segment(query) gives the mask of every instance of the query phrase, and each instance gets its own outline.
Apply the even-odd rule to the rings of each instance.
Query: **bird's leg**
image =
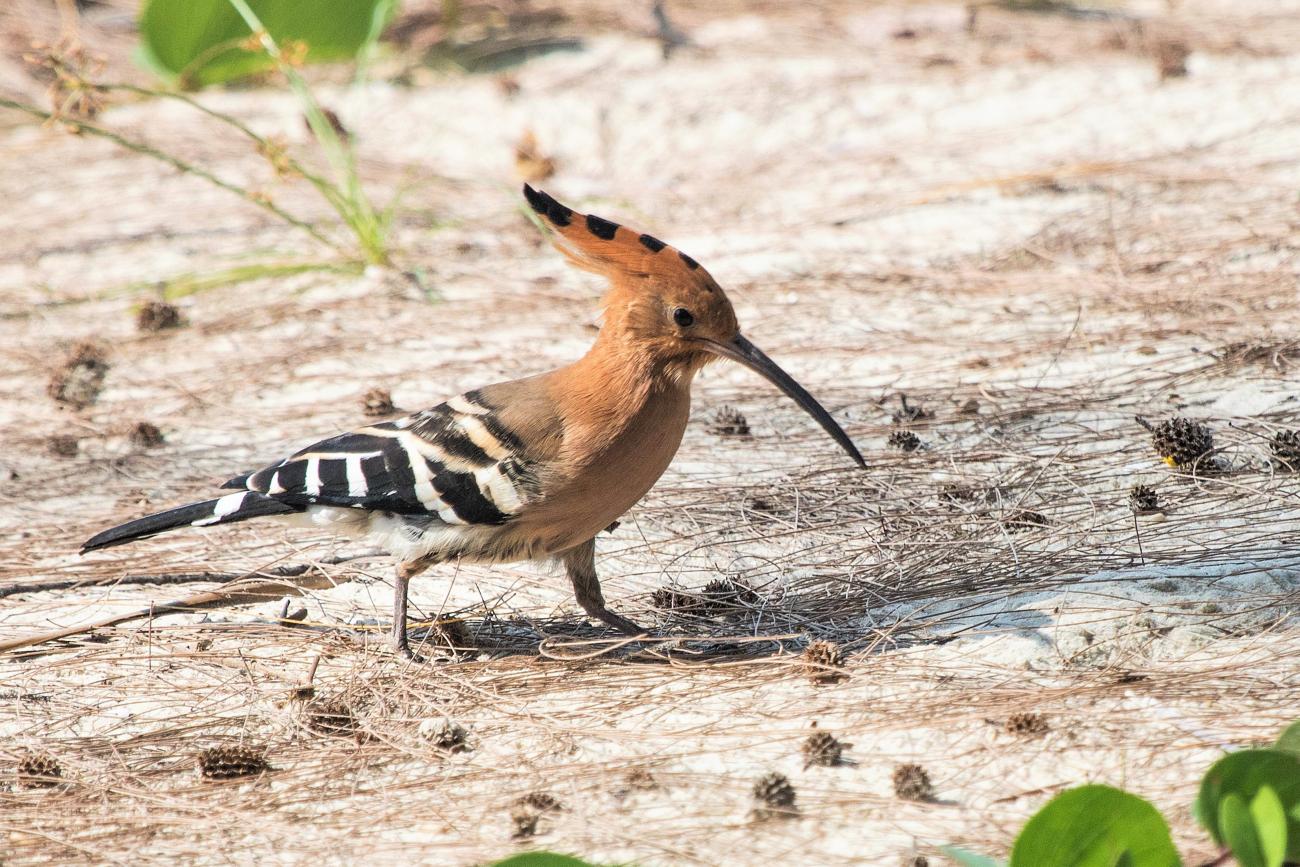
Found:
[[[606,607],[595,568],[594,555],[595,544],[594,539],[566,551],[562,558],[568,575],[573,585],[576,599],[587,614],[628,635],[636,635],[645,634],[643,630],[633,622],[611,611]]]
[[[412,652],[409,644],[407,628],[408,590],[410,578],[426,569],[428,564],[420,561],[401,563],[397,566],[395,578],[394,607],[394,620],[392,638],[395,650],[403,656],[413,661],[423,661]]]

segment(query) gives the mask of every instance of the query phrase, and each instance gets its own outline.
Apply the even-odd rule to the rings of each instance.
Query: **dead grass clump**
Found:
[[[848,678],[848,673],[844,671],[845,661],[840,647],[832,641],[818,640],[807,645],[801,656],[805,671],[812,681],[817,684],[833,684]]]
[[[64,458],[75,457],[79,451],[79,441],[77,437],[69,434],[55,434],[46,438],[46,448],[49,454],[55,457]]]
[[[709,427],[709,432],[721,437],[746,437],[752,434],[746,418],[740,411],[730,406],[722,406],[714,415]]]
[[[181,327],[182,319],[178,308],[170,303],[155,300],[146,302],[137,309],[135,322],[137,330],[143,332],[155,332]]]
[[[934,791],[928,774],[924,768],[918,764],[912,763],[905,763],[895,767],[892,777],[893,790],[896,796],[901,799],[922,802],[934,800]]]
[[[804,741],[801,750],[805,760],[805,768],[813,766],[833,767],[844,764],[843,752],[852,745],[840,741],[828,732],[815,732]]]
[[[260,775],[272,769],[266,759],[266,749],[240,745],[231,747],[214,747],[202,750],[196,757],[200,776],[205,780],[220,781]]]
[[[19,760],[16,767],[16,780],[19,788],[39,788],[55,786],[62,781],[63,769],[57,758],[45,752],[27,752]]]
[[[1022,736],[1030,736],[1043,734],[1049,731],[1050,727],[1046,719],[1042,714],[1034,712],[1021,712],[1010,715],[1005,721],[1004,728],[1007,733]]]
[[[47,392],[52,399],[75,409],[83,409],[97,401],[109,368],[105,349],[96,343],[85,341],[74,346],[63,362],[54,372],[48,384]]]
[[[145,449],[154,448],[160,446],[164,443],[164,438],[160,429],[155,425],[146,421],[139,421],[131,428],[128,439],[131,445],[136,448]]]
[[[369,390],[361,397],[361,410],[363,415],[371,418],[386,417],[397,413],[398,411],[394,404],[389,390],[377,387]]]
[[[1216,354],[1220,363],[1232,366],[1241,366],[1252,364],[1269,367],[1283,372],[1300,359],[1300,340],[1279,341],[1265,340],[1231,342],[1221,347]]]
[[[756,805],[753,812],[755,817],[762,820],[773,818],[787,818],[797,815],[796,800],[796,791],[786,776],[776,771],[763,775],[754,785],[752,792]]]

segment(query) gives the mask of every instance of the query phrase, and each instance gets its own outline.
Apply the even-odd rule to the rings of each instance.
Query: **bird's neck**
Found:
[[[623,340],[605,330],[582,359],[554,373],[554,392],[571,435],[586,431],[597,437],[615,437],[633,427],[663,423],[674,424],[684,409],[689,407],[690,384],[701,364],[693,358],[667,358],[655,353],[651,347]]]

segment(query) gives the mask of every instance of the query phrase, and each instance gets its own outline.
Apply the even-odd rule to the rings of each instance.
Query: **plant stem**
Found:
[[[0,107],[7,107],[50,122],[63,123],[74,127],[80,132],[106,139],[124,148],[153,158],[168,164],[184,173],[194,175],[234,194],[304,231],[323,244],[337,250],[339,246],[321,233],[312,225],[288,213],[272,202],[254,195],[250,191],[224,180],[202,168],[144,143],[126,138],[109,130],[76,118],[57,116],[38,108],[5,98],[0,96]]]
[[[280,47],[245,0],[227,0],[240,15],[289,83],[291,88],[302,104],[309,125],[335,171],[341,189],[332,191],[336,196],[326,195],[355,234],[367,259],[374,264],[390,264],[386,244],[384,224],[375,213],[360,184],[351,147],[336,132],[301,74],[284,57]]]

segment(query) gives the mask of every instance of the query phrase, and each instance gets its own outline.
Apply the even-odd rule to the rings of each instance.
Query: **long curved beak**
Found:
[[[825,409],[798,383],[772,360],[742,335],[737,334],[730,342],[705,341],[707,348],[714,353],[737,362],[756,372],[774,384],[817,421],[822,428],[837,442],[860,467],[866,468],[865,461],[848,436]]]

